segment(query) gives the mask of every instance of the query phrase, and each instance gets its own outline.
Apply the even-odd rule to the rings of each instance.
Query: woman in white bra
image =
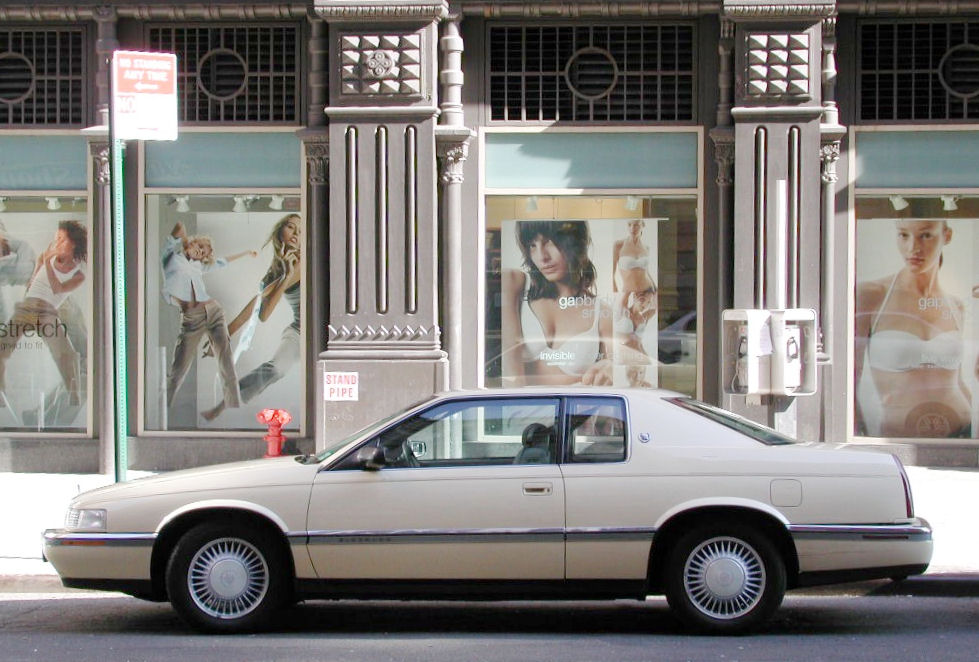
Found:
[[[855,320],[855,377],[857,434],[886,437],[960,437],[969,435],[971,423],[971,395],[962,378],[964,305],[960,299],[942,288],[939,277],[943,247],[952,240],[952,231],[944,220],[896,220],[897,246],[905,266],[892,276],[857,284]],[[864,366],[870,369],[870,383],[861,385]]]
[[[613,246],[613,290],[616,294],[614,313],[614,326],[619,349],[623,350],[617,358],[619,363],[634,365],[652,363],[657,355],[658,324],[657,320],[658,302],[657,288],[649,269],[651,257],[649,249],[643,241],[643,234],[645,223],[644,219],[632,219],[628,225],[628,237],[615,242]]]
[[[505,385],[567,384],[612,385],[612,362],[607,350],[612,333],[610,312],[595,292],[596,270],[587,253],[590,240],[587,221],[521,221],[516,224],[517,238],[523,257],[524,270],[507,269],[502,275],[502,300],[503,381]]]

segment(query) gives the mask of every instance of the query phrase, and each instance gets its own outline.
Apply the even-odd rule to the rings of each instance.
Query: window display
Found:
[[[87,431],[89,418],[87,404],[89,388],[89,331],[92,319],[92,294],[89,262],[90,228],[86,199],[81,197],[0,197],[0,373],[0,427],[12,431]]]
[[[494,196],[487,199],[487,301],[487,385],[508,386],[573,384],[651,387],[661,385],[693,394],[696,388],[695,350],[684,358],[660,343],[660,330],[696,310],[696,235],[694,200],[630,196]]]
[[[979,403],[976,379],[977,298],[979,294],[979,262],[975,257],[979,240],[975,218],[979,217],[979,200],[948,195],[914,196],[889,196],[857,198],[856,270],[854,358],[855,435],[913,438],[975,438],[979,425]]]
[[[303,383],[302,262],[304,225],[297,196],[273,195],[152,195],[148,197],[147,266],[145,284],[147,296],[145,342],[147,360],[144,403],[146,429],[163,430],[226,429],[262,429],[254,415],[268,406],[289,410],[298,429],[304,402]]]

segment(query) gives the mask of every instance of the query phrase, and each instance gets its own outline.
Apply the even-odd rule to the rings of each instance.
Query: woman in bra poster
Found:
[[[972,436],[973,418],[971,363],[967,359],[967,284],[971,276],[971,229],[967,223],[933,218],[863,219],[857,229],[857,280],[855,310],[855,431],[858,435],[907,438],[951,438]],[[881,256],[878,246],[893,245],[897,249]]]
[[[636,386],[651,385],[644,368],[651,361],[647,356],[616,341],[614,307],[620,297],[613,282],[615,241],[628,233],[629,220],[540,220],[504,221],[502,225],[501,290],[502,380],[504,385],[547,385],[566,384]],[[647,245],[644,268],[654,270],[655,251]],[[649,308],[639,292],[633,299],[637,309]]]

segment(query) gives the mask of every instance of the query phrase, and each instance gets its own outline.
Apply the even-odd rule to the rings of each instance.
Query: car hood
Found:
[[[307,482],[311,483],[320,465],[316,463],[304,464],[296,461],[293,456],[235,462],[170,472],[98,488],[78,495],[72,502],[72,507],[89,506],[112,500],[135,498],[182,492],[206,491],[293,484]]]

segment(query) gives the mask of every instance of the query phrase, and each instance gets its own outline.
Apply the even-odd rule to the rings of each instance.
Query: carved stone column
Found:
[[[330,278],[329,273],[329,139],[325,128],[311,128],[300,132],[306,163],[306,218],[308,257],[305,261],[305,282],[309,284],[307,298],[311,303],[307,318],[309,326],[309,345],[318,356],[325,348],[326,343]],[[318,373],[307,374],[306,407],[308,412],[317,412],[319,405],[314,389],[309,388],[309,380],[318,380]]]
[[[330,25],[329,159],[329,258],[330,290],[326,348],[319,360],[317,447],[447,385],[447,360],[442,348],[438,312],[437,211],[435,130],[437,113],[438,24],[447,14],[447,2],[431,0],[315,0],[313,11]],[[328,374],[347,373],[345,379],[357,379],[357,392],[337,393],[325,383]]]
[[[100,473],[113,474],[115,470],[115,455],[113,441],[116,435],[113,395],[115,391],[115,358],[112,350],[113,316],[113,305],[104,305],[95,309],[101,312],[93,317],[94,354],[89,364],[96,372],[95,393],[88,395],[95,405],[97,433],[102,442],[100,450]],[[111,211],[110,143],[103,137],[89,141],[89,155],[92,160],[93,183],[91,204],[97,232],[93,232],[93,237],[99,240],[93,244],[92,281],[95,285],[97,301],[113,302],[113,285],[111,267],[113,260],[111,221]]]
[[[120,47],[117,37],[117,16],[115,8],[108,6],[99,6],[94,11],[94,17],[97,27],[97,39],[95,48],[97,56],[97,72],[95,77],[96,93],[96,124],[107,128],[109,122],[108,114],[111,93],[110,86],[110,71],[112,52]]]
[[[463,167],[468,155],[468,143],[473,134],[464,127],[452,129],[440,125],[437,129],[437,152],[440,162],[442,247],[444,295],[443,299],[445,343],[449,358],[449,388],[462,388],[462,364],[464,357],[473,353],[465,350],[462,331],[464,315],[472,312],[472,306],[466,306],[463,299],[462,250],[463,220],[462,201]]]
[[[475,133],[464,126],[462,96],[464,77],[462,66],[463,43],[459,28],[460,16],[454,16],[443,23],[443,35],[440,41],[442,64],[439,78],[441,85],[441,113],[436,132],[437,155],[440,161],[441,205],[441,255],[444,267],[442,273],[444,295],[442,301],[444,345],[449,357],[449,388],[462,388],[463,361],[473,353],[465,351],[462,332],[464,315],[473,309],[464,305],[463,290],[462,237],[463,233],[462,186],[464,179],[464,164],[468,155],[468,144]]]
[[[835,57],[836,43],[836,16],[823,19],[822,62],[822,95],[823,115],[821,127],[821,171],[822,193],[821,199],[822,251],[820,326],[820,362],[831,363],[833,359],[834,301],[835,279],[835,241],[836,203],[835,192],[837,180],[836,165],[840,155],[841,140],[847,129],[839,124],[839,116],[836,100],[836,79],[837,73]]]
[[[822,99],[822,21],[835,12],[835,0],[813,0],[804,4],[787,0],[724,0],[724,16],[734,22],[735,74],[733,118],[735,143],[733,302],[735,308],[820,308],[821,227],[819,210],[822,190],[820,171],[821,122],[824,114]],[[817,408],[801,408],[795,397],[728,396],[729,407],[793,435],[818,436],[820,428]]]

